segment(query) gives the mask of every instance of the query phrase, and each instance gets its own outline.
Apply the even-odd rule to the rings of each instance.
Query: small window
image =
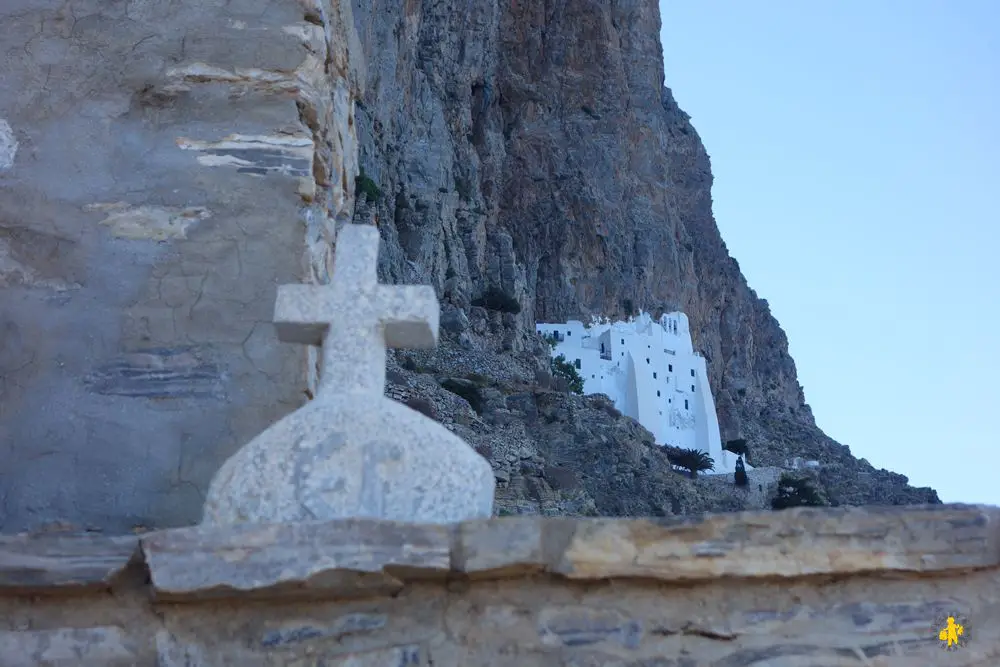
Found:
[[[692,393],[695,392],[695,385],[691,385],[691,391]]]
[[[685,409],[689,409],[689,403],[687,399],[685,399]]]
[[[592,374],[591,378],[592,376],[592,380],[593,379],[596,377],[595,374]]]
[[[657,379],[657,373],[655,372],[653,372],[653,379]]]
[[[672,364],[668,364],[668,372],[672,372],[673,370]]]
[[[623,357],[624,356],[624,352],[621,352],[621,356]]]
[[[693,377],[695,376],[695,372],[694,369],[691,369],[690,372],[691,377]]]
[[[620,344],[624,344],[624,339],[622,338],[620,342],[622,343]]]
[[[657,397],[660,397],[661,395],[660,389],[659,391],[658,389],[656,393]]]
[[[581,359],[576,359],[575,361],[575,365],[576,369],[581,369]]]
[[[650,358],[646,358],[647,365],[648,364],[650,363]]]
[[[558,330],[554,330],[553,333],[556,338],[558,338],[560,335],[560,331]]]
[[[668,398],[668,404],[672,403],[672,399],[670,398]]]

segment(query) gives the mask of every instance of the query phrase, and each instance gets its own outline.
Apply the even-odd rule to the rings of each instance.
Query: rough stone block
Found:
[[[60,628],[52,630],[0,632],[0,666],[5,667],[37,667],[42,664],[48,667],[131,667],[138,664],[135,645],[120,627],[88,627],[84,628]]]
[[[446,577],[450,566],[450,536],[446,527],[408,525],[381,521],[349,520],[329,523],[309,522],[290,524],[254,524],[241,526],[195,527],[152,533],[143,537],[141,543],[157,599],[179,601],[218,597],[326,597],[333,598],[388,595],[400,591],[405,581]]]
[[[616,610],[601,610],[569,606],[567,607],[546,607],[539,613],[539,633],[542,643],[548,645],[574,647],[601,644],[607,642],[619,645],[624,648],[636,649],[642,640],[643,629],[640,623]]]
[[[454,570],[474,578],[489,578],[513,576],[545,571],[558,562],[569,543],[576,526],[576,520],[525,516],[465,522],[456,527],[452,553],[452,565]]]
[[[111,537],[82,534],[67,535],[47,534],[0,536],[0,593],[27,593],[60,592],[71,589],[109,588],[117,575],[124,571],[138,550],[138,537]]]
[[[428,664],[424,658],[424,652],[419,645],[404,645],[355,653],[347,655],[332,656],[318,660],[311,658],[302,659],[288,663],[290,667],[312,667],[320,665],[327,667],[421,667]]]
[[[979,569],[1000,565],[1000,508],[966,505],[932,505],[915,507],[819,509],[801,508],[776,512],[745,512],[653,521],[601,519],[580,522],[570,544],[553,570],[570,578],[645,577],[671,581],[714,579],[721,577],[785,577],[873,572],[920,572]]]
[[[287,623],[278,628],[267,631],[260,640],[260,646],[266,648],[291,646],[306,641],[319,638],[334,638],[339,639],[345,636],[365,633],[384,628],[387,622],[387,615],[379,613],[351,613],[325,623],[295,624]]]
[[[126,353],[94,370],[84,381],[90,390],[100,394],[156,398],[220,398],[224,396],[224,377],[218,365],[203,358],[201,351],[188,347],[170,349],[154,348]]]

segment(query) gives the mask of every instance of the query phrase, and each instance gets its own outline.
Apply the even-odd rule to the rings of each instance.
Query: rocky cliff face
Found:
[[[935,501],[933,491],[911,489],[902,476],[872,469],[815,429],[780,328],[743,280],[711,217],[709,161],[695,132],[664,87],[656,0],[467,0],[176,0],[172,3],[8,0],[0,4],[0,216],[0,532],[14,532],[55,520],[112,531],[197,523],[210,477],[239,446],[303,402],[315,380],[315,353],[279,343],[270,324],[277,283],[328,281],[337,226],[350,220],[378,226],[385,242],[379,265],[383,281],[433,284],[442,300],[445,341],[433,355],[394,355],[389,392],[444,421],[490,458],[497,472],[503,512],[672,514],[741,507],[760,501],[708,480],[688,480],[673,473],[645,431],[596,398],[580,398],[549,388],[546,352],[532,332],[534,321],[681,308],[691,317],[698,349],[707,357],[725,436],[749,438],[756,465],[782,463],[791,453],[826,463],[817,473],[831,499],[842,503]],[[492,290],[521,304],[520,312],[479,301]],[[359,162],[361,199],[354,205]]]
[[[534,322],[676,309],[689,314],[696,349],[707,358],[724,438],[747,437],[757,466],[781,465],[793,455],[825,463],[818,476],[834,503],[937,502],[934,491],[907,487],[905,477],[875,470],[818,430],[798,382],[785,335],[764,302],[750,289],[721,237],[712,214],[710,161],[697,133],[665,87],[656,0],[570,0],[558,3],[503,2],[437,3],[378,0],[354,3],[354,13],[368,68],[367,91],[358,116],[361,163],[370,195],[358,204],[354,221],[379,225],[386,245],[380,270],[385,281],[434,284],[445,306],[444,320],[470,371],[495,370],[496,358],[522,358],[527,367],[545,363],[530,339]],[[519,314],[469,307],[490,289],[500,289],[522,304]],[[542,453],[553,434],[530,431],[521,461],[552,464]],[[578,433],[576,469],[594,442],[622,441]],[[487,441],[500,437],[495,424],[485,424],[465,437]],[[492,457],[497,468],[525,468],[505,455]],[[574,420],[586,420],[587,400],[564,398],[577,404]],[[623,436],[620,452],[634,447],[638,437]],[[651,460],[644,452],[633,457],[639,471]],[[441,364],[425,359],[422,367],[438,371]],[[613,513],[611,505],[596,503],[599,513]]]

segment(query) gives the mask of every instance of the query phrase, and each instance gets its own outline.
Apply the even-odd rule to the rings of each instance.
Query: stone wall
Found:
[[[276,284],[326,280],[335,223],[351,218],[356,161],[353,106],[363,79],[350,3],[337,0],[178,0],[171,2],[88,0],[4,0],[0,5],[0,52],[5,53],[0,84],[0,461],[0,532],[14,532],[55,520],[122,533],[137,525],[162,527],[197,522],[210,476],[235,449],[303,401],[308,372],[304,349],[278,344],[271,324]]]
[[[239,527],[213,532],[201,527],[169,530],[133,537],[45,534],[0,537],[0,666],[155,666],[162,667],[253,666],[398,667],[549,667],[876,667],[922,665],[995,667],[1000,658],[1000,508],[937,505],[910,508],[814,510],[731,514],[662,521],[514,517],[450,526],[416,526],[368,521]],[[962,645],[948,653],[937,634],[950,614],[966,627]]]
[[[747,470],[748,485],[739,491],[747,498],[748,507],[761,508],[770,507],[769,502],[775,493],[778,481],[785,470],[777,467],[761,467]],[[721,481],[728,485],[735,483],[735,472],[721,475],[708,475],[709,479]]]

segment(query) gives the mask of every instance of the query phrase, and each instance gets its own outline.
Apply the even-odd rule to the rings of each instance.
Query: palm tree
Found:
[[[667,453],[668,458],[672,464],[685,469],[689,471],[691,478],[696,478],[698,472],[714,470],[714,460],[706,453],[697,449],[681,449],[671,448]]]

